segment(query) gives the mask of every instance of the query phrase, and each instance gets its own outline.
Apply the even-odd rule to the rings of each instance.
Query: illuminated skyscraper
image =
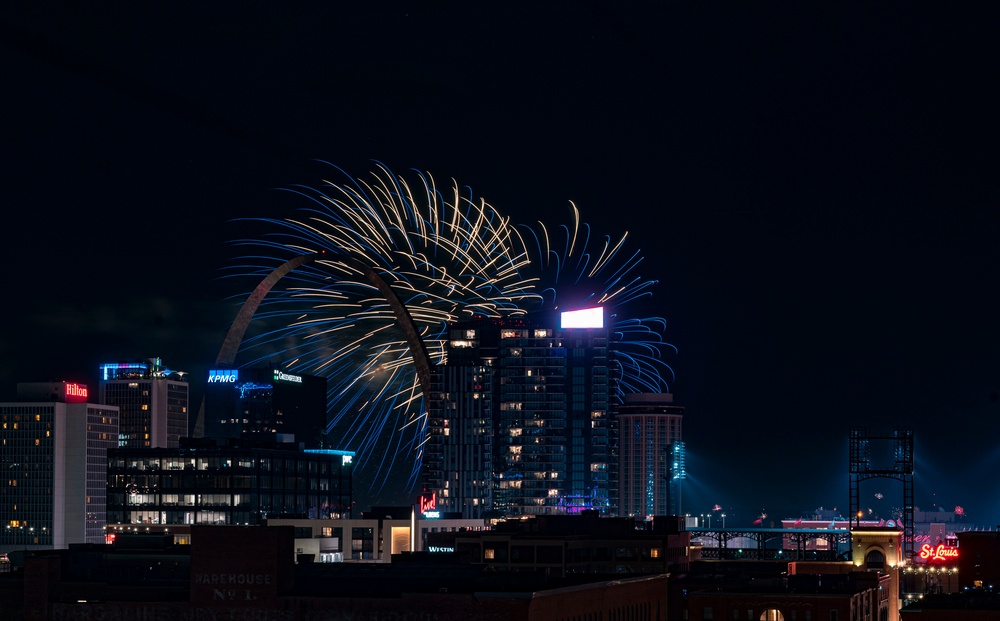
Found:
[[[432,388],[429,403],[429,427],[428,440],[424,447],[423,478],[425,495],[436,494],[436,510],[447,513],[461,513],[463,517],[480,518],[493,515],[493,497],[494,403],[493,394],[494,372],[492,360],[480,361],[471,358],[466,365],[456,363],[436,368],[431,379]],[[464,342],[470,343],[467,353],[472,353],[472,341],[455,339],[451,341],[466,350]],[[452,330],[452,334],[478,334],[474,328]]]
[[[683,407],[673,405],[672,394],[630,394],[625,396],[625,402],[616,407],[615,426],[615,450],[617,454],[615,469],[614,484],[618,515],[635,517],[679,515],[681,506],[680,487],[685,474],[683,461],[684,457],[681,438]]]
[[[109,451],[107,463],[107,516],[109,524],[211,525],[260,524],[269,517],[324,519],[350,517],[352,497],[353,452],[329,449],[301,450],[293,443],[268,443],[260,439],[243,440],[187,439],[177,448],[155,448],[149,449],[117,448]]]
[[[289,437],[311,449],[323,447],[327,424],[327,382],[325,377],[289,373],[270,366],[253,368],[229,369],[211,369],[207,381],[204,424],[204,438],[244,438],[268,441]]]
[[[184,372],[174,371],[163,367],[160,358],[152,358],[145,362],[126,362],[102,364],[100,368],[99,403],[116,406],[120,409],[119,446],[135,448],[170,448],[179,446],[179,438],[188,435],[189,386]]]
[[[18,383],[16,402],[0,403],[0,466],[4,473],[4,484],[0,486],[0,553],[36,549],[66,549],[70,543],[104,543],[107,451],[118,444],[118,407],[88,403],[88,386],[75,383]]]
[[[462,512],[465,517],[481,517],[572,513],[591,508],[607,514],[609,506],[608,465],[608,412],[611,389],[608,366],[608,331],[604,326],[603,308],[580,312],[532,315],[527,318],[484,319],[454,324],[449,331],[447,363],[437,368],[429,402],[429,429],[424,458],[424,494],[436,493],[439,511]]]

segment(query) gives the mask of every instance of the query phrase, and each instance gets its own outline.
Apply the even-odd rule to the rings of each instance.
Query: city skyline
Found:
[[[645,256],[642,272],[659,281],[652,315],[666,318],[665,340],[677,347],[671,391],[684,408],[688,464],[685,507],[699,515],[717,504],[749,516],[847,504],[847,433],[852,426],[914,428],[917,506],[967,509],[967,520],[989,524],[1000,520],[999,484],[989,479],[1000,457],[995,437],[1000,426],[1000,330],[995,319],[997,212],[995,41],[974,9],[917,3],[904,8],[726,4],[625,4],[614,7],[411,7],[398,4],[293,9],[216,5],[194,15],[157,7],[64,7],[66,20],[52,21],[42,7],[22,6],[0,23],[11,87],[3,105],[5,182],[0,198],[9,210],[4,260],[12,269],[0,368],[0,392],[10,399],[18,381],[76,380],[95,386],[98,363],[157,355],[192,377],[192,404],[245,292],[224,277],[239,249],[228,245],[246,231],[234,218],[284,218],[291,202],[277,188],[316,183],[328,161],[358,176],[378,160],[397,171],[431,171],[439,181],[456,179],[520,222],[565,220],[571,200],[596,231],[627,240]]]
[[[282,219],[264,219],[251,223],[254,236],[236,241],[243,249],[232,281],[270,284],[267,296],[247,295],[248,305],[260,301],[253,316],[254,330],[243,339],[238,361],[246,365],[271,360],[289,371],[324,375],[330,386],[330,439],[359,454],[357,468],[374,498],[410,496],[419,491],[423,445],[427,439],[427,404],[431,371],[447,359],[448,332],[454,323],[479,318],[509,318],[559,310],[607,307],[607,327],[616,340],[610,399],[620,401],[627,392],[667,392],[674,375],[670,365],[675,348],[664,340],[665,319],[642,315],[642,302],[654,297],[657,282],[642,274],[642,253],[629,246],[627,234],[614,238],[593,229],[575,207],[566,221],[519,223],[456,180],[440,186],[431,172],[397,174],[380,164],[368,174],[351,178],[333,166],[320,186],[287,188],[300,205]],[[297,255],[311,258],[276,280],[277,267],[291,264]]]

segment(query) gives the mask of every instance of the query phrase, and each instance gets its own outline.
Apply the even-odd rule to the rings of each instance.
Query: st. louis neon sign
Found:
[[[936,546],[929,544],[924,544],[921,548],[919,554],[920,559],[930,562],[941,562],[957,560],[960,550],[956,547],[939,544]]]

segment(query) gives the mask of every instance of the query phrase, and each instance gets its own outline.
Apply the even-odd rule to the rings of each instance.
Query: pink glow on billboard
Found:
[[[603,307],[595,307],[580,310],[561,312],[561,328],[604,328],[604,318]]]

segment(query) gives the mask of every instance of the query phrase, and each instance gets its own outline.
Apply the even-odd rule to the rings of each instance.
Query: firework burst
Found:
[[[441,188],[430,174],[414,172],[409,180],[380,165],[367,179],[351,179],[337,167],[332,167],[348,181],[286,189],[308,200],[292,217],[253,219],[275,230],[264,237],[237,241],[256,250],[231,269],[236,276],[260,279],[285,260],[306,254],[319,257],[291,272],[264,298],[253,321],[262,331],[242,342],[241,367],[272,360],[290,371],[327,377],[330,429],[335,445],[357,452],[356,469],[376,494],[396,470],[409,467],[409,489],[418,482],[426,418],[418,369],[421,356],[432,366],[445,360],[444,340],[448,323],[479,317],[509,317],[563,304],[601,304],[611,309],[611,327],[618,352],[618,392],[666,392],[662,318],[632,318],[625,311],[636,299],[649,296],[653,282],[630,275],[641,259],[638,253],[625,254],[625,235],[615,243],[607,237],[590,248],[590,230],[571,204],[571,221],[551,235],[545,225],[517,226],[482,199],[455,182]],[[399,328],[410,320],[424,351],[415,351]],[[405,322],[387,295],[386,285],[405,309]]]
[[[657,393],[670,391],[666,379],[673,376],[672,370],[663,358],[664,350],[674,348],[661,339],[666,326],[664,318],[635,316],[639,300],[650,298],[657,281],[643,279],[635,273],[643,259],[639,250],[628,251],[626,245],[627,233],[616,241],[609,236],[604,236],[592,243],[590,226],[582,221],[576,204],[570,203],[570,223],[558,226],[554,234],[542,221],[534,227],[524,226],[529,243],[529,253],[533,259],[533,272],[539,274],[539,288],[543,301],[556,309],[561,305],[566,308],[599,305],[610,309],[610,327],[612,331],[617,399],[626,393],[650,392]]]

